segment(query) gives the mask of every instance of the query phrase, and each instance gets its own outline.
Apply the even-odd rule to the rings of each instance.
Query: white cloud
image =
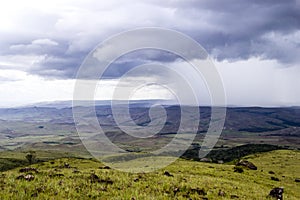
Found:
[[[57,46],[58,44],[58,43],[50,39],[38,39],[33,41],[32,40],[32,44],[37,45],[41,45],[42,47],[42,45]]]
[[[0,82],[0,95],[1,93],[0,107],[20,106],[36,102],[50,101],[61,100],[67,100],[72,99],[72,95],[74,80],[46,80],[38,76],[28,74],[24,72],[17,70],[0,70],[0,74],[8,79],[12,78],[16,80],[10,81]]]
[[[45,56],[43,55],[5,55],[1,56],[0,54],[0,69],[15,69],[23,71],[26,71],[32,68],[33,65],[38,62],[45,59]]]
[[[252,58],[247,60],[232,62],[224,61],[215,63],[220,73],[223,80],[227,96],[228,105],[276,106],[300,105],[300,92],[297,88],[300,83],[300,79],[298,78],[300,74],[299,66],[295,66],[287,68],[280,64],[274,60],[262,60],[258,58]]]
[[[33,40],[30,44],[20,44],[12,45],[8,48],[14,52],[18,53],[20,55],[24,54],[28,54],[39,55],[44,53],[46,49],[48,50],[52,47],[58,46],[59,45],[57,42],[50,39],[35,39],[37,40]]]

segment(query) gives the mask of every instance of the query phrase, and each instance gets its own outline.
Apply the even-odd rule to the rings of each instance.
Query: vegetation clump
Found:
[[[241,173],[243,173],[244,172],[243,167],[239,166],[235,166],[234,168],[234,172]]]
[[[31,166],[32,163],[33,165],[33,161],[34,162],[36,157],[34,153],[35,152],[31,152],[29,153],[25,156],[25,157]]]

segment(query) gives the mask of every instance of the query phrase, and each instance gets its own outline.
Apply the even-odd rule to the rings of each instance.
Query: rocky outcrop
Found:
[[[269,196],[274,198],[275,199],[279,200],[283,200],[283,194],[284,190],[283,187],[279,187],[281,188],[274,188],[270,191]]]
[[[252,162],[244,160],[240,160],[236,165],[237,166],[242,166],[252,170],[257,170],[257,168]]]

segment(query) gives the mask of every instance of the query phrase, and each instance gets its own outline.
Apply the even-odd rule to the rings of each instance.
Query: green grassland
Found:
[[[37,150],[39,149],[32,150],[28,150],[28,149],[25,151],[21,150],[7,151],[0,151],[0,172],[3,171],[16,168],[16,167],[25,166],[29,165],[29,162],[25,158],[27,154],[33,154],[35,158],[34,161],[36,163],[52,160],[60,158],[68,158],[72,157],[75,158],[80,156],[81,157],[90,158],[88,157],[92,157],[86,153],[78,154],[74,154],[71,152],[62,151],[58,150],[50,150],[52,151],[46,150]]]
[[[187,160],[179,159],[167,167],[150,173],[129,173],[123,172],[113,169],[104,168],[104,165],[94,159],[64,158],[58,158],[51,160],[30,165],[39,171],[35,172],[22,173],[18,171],[22,168],[20,167],[0,173],[0,199],[109,199],[216,199],[246,199],[257,200],[267,199],[270,190],[275,187],[284,187],[284,199],[295,200],[300,198],[300,183],[294,181],[296,178],[300,178],[300,151],[290,150],[276,150],[271,152],[248,155],[244,159],[253,162],[258,168],[258,170],[245,170],[241,173],[234,172],[234,164],[222,164],[206,163]],[[16,177],[28,174],[32,174],[35,178],[30,181],[23,179],[19,179]],[[146,168],[148,163],[138,159],[135,162],[144,162]],[[131,161],[128,167],[134,167],[135,163]],[[279,181],[271,180],[271,177],[277,177]],[[169,176],[165,175],[165,171],[169,172]],[[20,154],[19,157],[24,156]]]

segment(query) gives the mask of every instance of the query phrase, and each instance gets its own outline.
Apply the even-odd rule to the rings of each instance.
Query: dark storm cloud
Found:
[[[168,1],[133,1],[127,4],[115,3],[104,6],[97,1],[90,4],[80,3],[76,9],[62,12],[54,10],[50,15],[42,12],[28,12],[20,13],[20,18],[24,18],[24,22],[19,29],[12,32],[4,32],[0,33],[1,56],[26,55],[35,55],[44,57],[33,62],[32,66],[23,68],[27,72],[48,77],[65,78],[74,78],[77,70],[87,54],[100,42],[113,34],[129,29],[146,26],[156,26],[175,29],[189,35],[203,45],[210,55],[219,60],[241,60],[253,57],[259,57],[263,59],[274,59],[286,65],[300,63],[300,2],[295,0],[204,0]],[[106,74],[109,79],[120,76],[137,64],[147,63],[151,61],[166,63],[176,61],[177,57],[167,53],[147,52],[140,52],[119,60],[114,65],[115,69],[110,68]],[[3,61],[0,66],[7,66]]]
[[[254,0],[250,1],[232,0],[221,1],[215,0],[197,1],[181,3],[183,8],[176,11],[178,16],[184,17],[185,16],[191,20],[205,16],[203,20],[207,20],[208,27],[197,26],[193,29],[185,29],[194,37],[212,54],[221,60],[226,59],[243,59],[255,56],[261,56],[267,59],[276,59],[281,62],[299,62],[298,56],[293,58],[289,53],[291,49],[298,51],[298,46],[293,44],[292,38],[286,37],[286,42],[292,43],[286,46],[278,45],[274,48],[276,43],[284,36],[289,36],[300,30],[300,5],[298,1],[292,0],[283,1],[279,0],[270,0],[264,1]],[[270,33],[274,33],[278,36],[273,38],[268,37]],[[281,56],[277,55],[278,50],[282,51]],[[300,39],[298,34],[298,45]]]
[[[123,55],[113,62],[107,69],[104,74],[104,78],[112,78],[119,77],[130,71],[132,69],[138,66],[146,64],[153,63],[164,65],[164,64],[167,65],[172,62],[177,61],[183,61],[181,60],[183,59],[176,55],[166,51],[160,50],[149,49],[145,49],[143,50],[139,50],[131,52],[127,54]],[[152,74],[158,75],[164,73],[162,72],[157,71],[154,73],[153,71]],[[138,75],[142,76],[142,73]]]
[[[80,52],[68,53],[69,45],[68,41],[63,40],[47,39],[48,38],[38,39],[26,38],[21,41],[2,45],[7,47],[5,52],[2,47],[2,56],[8,56],[12,57],[18,55],[35,57],[33,56],[40,56],[43,58],[35,60],[32,60],[30,66],[24,66],[23,70],[29,73],[51,78],[75,78],[76,70],[79,68],[80,64],[84,59],[88,52]],[[0,63],[0,68],[13,68],[22,70],[18,64],[16,66],[12,65],[10,66],[4,65]]]
[[[52,78],[58,77],[61,78],[67,77],[70,78],[75,78],[76,76],[76,72],[80,65],[80,64],[84,59],[85,54],[80,54],[66,55],[62,54],[61,56],[52,56],[54,55],[47,56],[42,60],[41,61],[34,64],[30,71],[30,73],[36,74],[47,77]]]

